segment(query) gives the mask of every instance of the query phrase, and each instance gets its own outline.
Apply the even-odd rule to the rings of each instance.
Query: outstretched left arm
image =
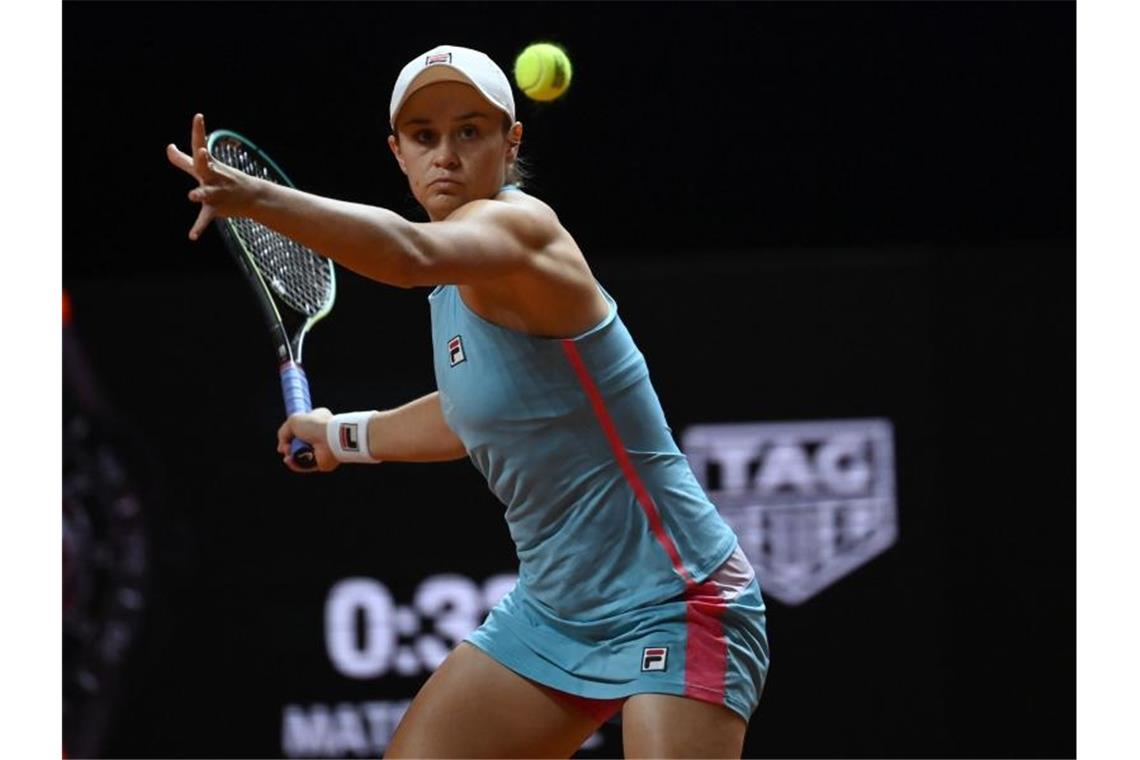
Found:
[[[534,265],[559,231],[557,219],[546,209],[487,200],[470,202],[443,222],[414,223],[387,209],[323,197],[251,177],[211,158],[206,147],[204,119],[200,113],[194,117],[191,137],[192,155],[184,154],[172,144],[166,148],[169,161],[195,178],[200,185],[189,192],[189,200],[203,204],[189,237],[196,240],[214,218],[236,216],[250,217],[365,277],[400,287],[446,283],[474,283]]]

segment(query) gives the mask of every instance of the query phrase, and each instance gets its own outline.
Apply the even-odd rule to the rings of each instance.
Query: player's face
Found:
[[[410,96],[397,115],[396,126],[397,137],[389,137],[389,143],[401,168],[407,176],[413,194],[434,222],[441,220],[469,201],[494,197],[503,184],[508,164],[517,149],[503,132],[503,112],[494,107],[473,87],[457,82],[440,82],[423,87]]]

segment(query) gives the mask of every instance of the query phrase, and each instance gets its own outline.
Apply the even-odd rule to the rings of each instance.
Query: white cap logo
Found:
[[[456,81],[473,86],[495,107],[505,113],[514,121],[515,117],[515,106],[512,90],[508,79],[500,67],[483,52],[458,46],[442,45],[416,57],[401,70],[394,87],[390,104],[390,122],[394,129],[395,117],[408,98],[421,87],[443,81]]]

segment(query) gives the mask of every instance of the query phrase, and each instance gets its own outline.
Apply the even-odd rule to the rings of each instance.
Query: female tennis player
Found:
[[[769,663],[764,604],[752,568],[675,444],[640,353],[617,313],[616,301],[596,282],[580,250],[549,205],[511,185],[523,131],[505,73],[485,54],[461,47],[441,46],[414,58],[399,74],[390,101],[390,149],[430,222],[413,223],[392,211],[325,198],[255,179],[209,159],[203,116],[194,116],[189,156],[170,144],[168,159],[199,182],[188,197],[202,206],[189,235],[195,240],[215,216],[248,216],[377,282],[400,287],[428,286],[437,390],[396,409],[334,414],[325,409],[291,416],[279,429],[278,450],[290,468],[289,443],[296,436],[313,445],[321,472],[345,462],[429,462],[469,457],[503,503],[520,562],[518,583],[425,683],[401,722],[388,749],[388,757],[570,757],[601,723],[621,712],[626,757],[740,757],[747,722],[756,707]]]

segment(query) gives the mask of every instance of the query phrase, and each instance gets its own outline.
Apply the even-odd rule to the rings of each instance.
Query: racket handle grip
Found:
[[[280,375],[287,416],[311,411],[312,407],[308,381],[303,368],[295,362],[287,361],[280,366]],[[290,445],[290,451],[294,464],[301,469],[311,469],[317,465],[312,446],[298,438],[294,438]]]

